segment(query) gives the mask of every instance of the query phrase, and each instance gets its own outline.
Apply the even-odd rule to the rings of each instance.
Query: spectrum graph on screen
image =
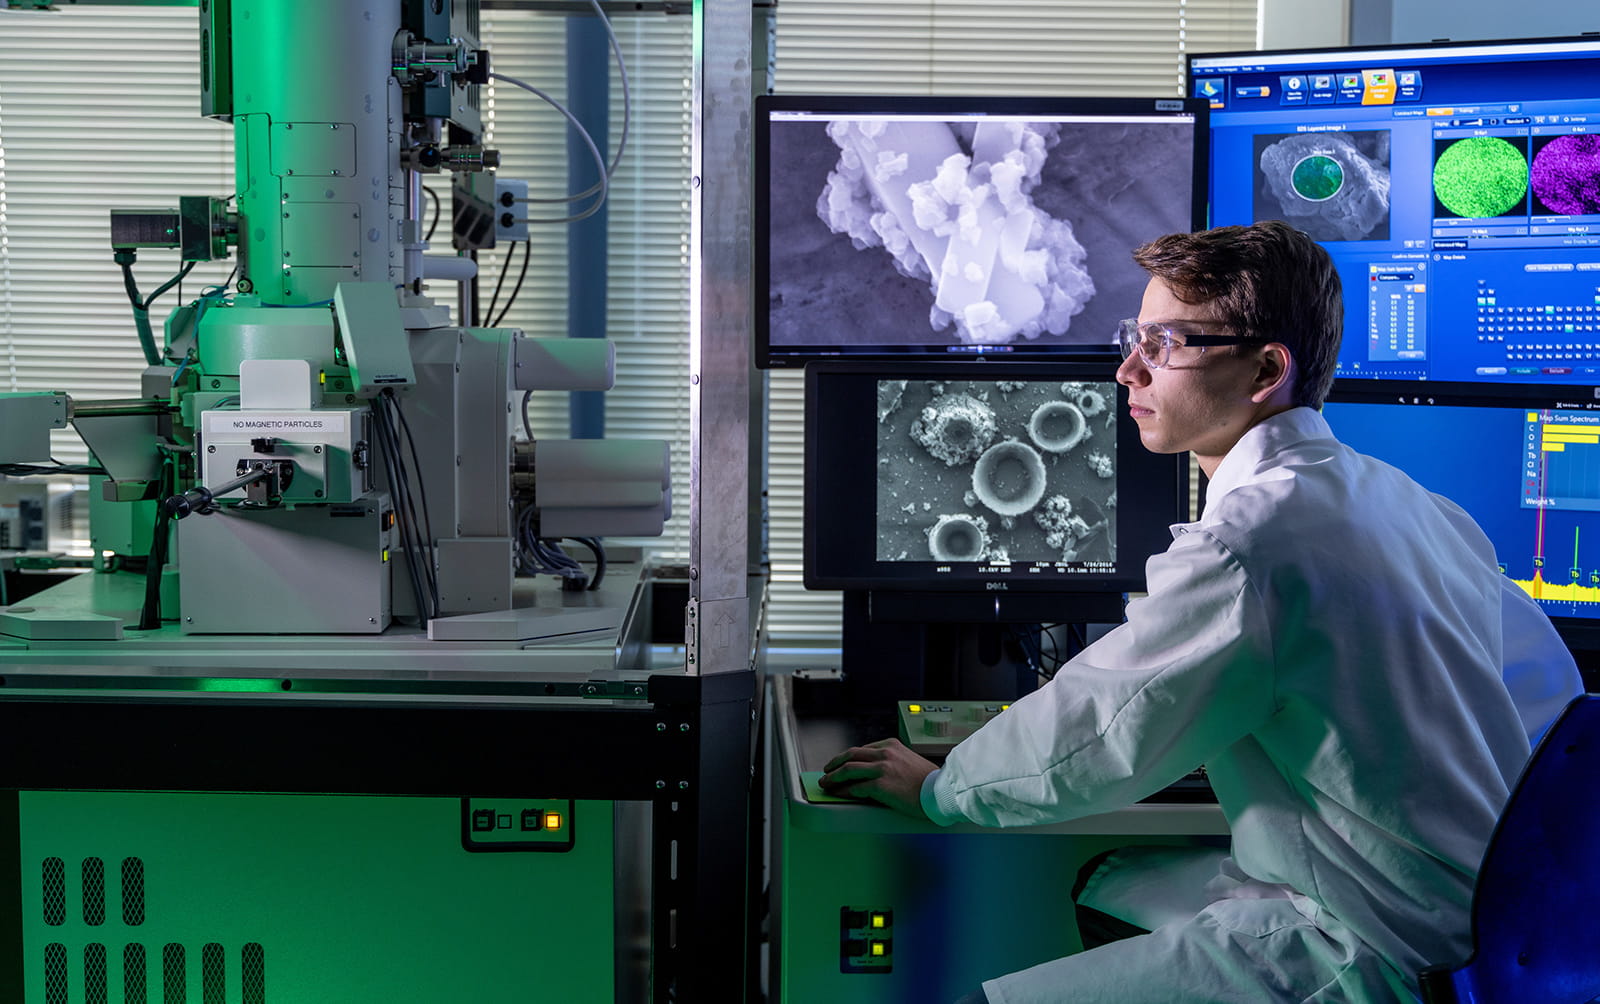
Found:
[[[1553,617],[1582,619],[1600,623],[1600,411],[1525,406],[1513,402],[1431,405],[1330,402],[1323,409],[1336,435],[1352,447],[1401,468],[1428,489],[1448,497],[1469,512],[1489,536],[1502,570]]]

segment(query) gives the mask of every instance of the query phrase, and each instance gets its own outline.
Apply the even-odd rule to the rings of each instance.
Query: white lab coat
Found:
[[[1419,967],[1465,958],[1473,879],[1492,827],[1536,735],[1582,687],[1575,664],[1542,611],[1498,570],[1489,540],[1462,510],[1390,467],[1339,444],[1319,412],[1299,407],[1257,425],[1222,459],[1201,521],[1173,527],[1174,543],[1147,563],[1147,596],[1129,603],[1126,621],[1060,669],[1052,680],[956,747],[922,790],[930,818],[1002,826],[1065,820],[1128,806],[1204,764],[1232,834],[1231,860],[1205,891],[1201,913],[1143,936],[989,981],[984,987],[992,1002],[1369,1002],[1411,998]]]

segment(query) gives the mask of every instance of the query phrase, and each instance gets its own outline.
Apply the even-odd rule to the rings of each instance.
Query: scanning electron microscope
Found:
[[[248,648],[237,636],[362,635],[501,646],[616,627],[628,604],[571,590],[547,600],[516,578],[562,538],[655,537],[670,514],[668,445],[659,441],[519,439],[517,398],[529,392],[609,390],[614,377],[614,347],[602,338],[534,338],[517,329],[470,327],[471,250],[491,245],[497,217],[511,211],[517,182],[495,183],[498,152],[484,147],[478,94],[490,75],[489,53],[477,43],[477,4],[303,0],[210,0],[200,3],[202,114],[234,126],[237,189],[231,196],[180,195],[176,210],[111,210],[111,246],[126,283],[146,364],[135,400],[84,400],[66,393],[0,394],[0,464],[49,464],[49,429],[72,426],[96,461],[91,530],[102,568],[0,612],[0,639],[121,643],[131,636],[233,636],[232,654]],[[174,251],[183,265],[234,259],[232,282],[174,310],[158,331],[131,270],[137,256],[168,259]],[[453,175],[454,251],[432,254],[424,237],[424,175]],[[430,284],[463,280],[460,317],[428,295]]]
[[[145,364],[137,398],[89,401],[65,392],[0,394],[0,473],[56,473],[50,430],[72,427],[88,445],[94,567],[0,609],[0,899],[20,911],[0,924],[0,1000],[141,999],[160,982],[169,1001],[203,985],[206,1000],[735,1000],[744,972],[724,963],[747,939],[745,861],[761,588],[747,586],[744,327],[727,282],[695,331],[722,344],[690,378],[692,458],[712,449],[718,465],[691,464],[692,504],[690,564],[676,567],[614,541],[658,536],[671,513],[666,442],[518,437],[525,394],[609,389],[615,350],[601,338],[536,338],[514,328],[476,326],[469,281],[504,212],[524,216],[526,188],[495,176],[498,153],[485,147],[479,95],[492,74],[474,0],[198,0],[203,114],[234,126],[236,191],[177,195],[177,208],[111,210],[110,254],[122,269]],[[692,202],[740,199],[737,108],[749,106],[749,67],[698,62],[696,76],[722,95],[695,119]],[[233,261],[234,275],[156,322],[149,305],[197,263]],[[706,45],[749,48],[749,4],[694,4]],[[452,252],[431,252],[425,234],[423,177],[452,175]],[[695,232],[719,269],[744,259],[748,245]],[[132,266],[176,259],[172,283],[141,293]],[[458,313],[428,294],[459,281]],[[569,540],[593,551],[593,576],[577,561]],[[0,7],[45,9],[48,0],[0,0]]]

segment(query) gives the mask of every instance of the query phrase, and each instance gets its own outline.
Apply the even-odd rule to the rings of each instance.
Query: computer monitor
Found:
[[[756,365],[792,367],[820,358],[956,359],[983,356],[1028,359],[1112,353],[1116,321],[1135,313],[1148,277],[1130,260],[1133,248],[1165,233],[1195,230],[1202,217],[1206,101],[1181,99],[960,97],[763,96],[756,100],[754,139],[754,282],[768,301],[755,310]]]
[[[1467,511],[1487,533],[1504,573],[1529,593],[1562,629],[1600,627],[1600,401],[1560,400],[1558,396],[1453,396],[1428,390],[1404,397],[1361,393],[1359,387],[1326,404],[1323,411],[1336,435],[1349,446],[1399,467],[1428,489],[1449,498]]]
[[[1211,102],[1210,221],[1214,226],[1283,218],[1323,243],[1338,265],[1347,297],[1345,335],[1336,377],[1526,385],[1600,384],[1600,37],[1190,55],[1189,92]]]
[[[1143,448],[1112,362],[1037,364],[990,361],[961,363],[817,363],[806,369],[804,581],[807,588],[873,592],[880,599],[875,614],[892,607],[891,595],[912,596],[903,603],[915,618],[973,621],[1120,621],[1124,592],[1143,590],[1145,560],[1171,543],[1170,524],[1188,519],[1187,456],[1153,454]]]

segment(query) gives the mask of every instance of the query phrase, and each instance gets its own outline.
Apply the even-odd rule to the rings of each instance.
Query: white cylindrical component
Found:
[[[1002,516],[1016,516],[1027,512],[1038,504],[1043,495],[1046,484],[1046,472],[1039,452],[1027,444],[1014,440],[1006,440],[991,447],[979,458],[973,469],[972,482],[974,493],[985,506]]]
[[[472,258],[450,255],[424,255],[422,259],[423,263],[423,278],[428,279],[436,279],[452,281],[468,281],[478,274],[477,264]]]
[[[615,379],[615,346],[610,340],[594,338],[542,338],[520,337],[514,341],[514,387],[519,390],[584,391],[604,391],[613,388]]]
[[[539,535],[547,537],[660,534],[662,524],[670,515],[670,451],[665,440],[540,440],[534,444],[534,497],[539,516]]]

